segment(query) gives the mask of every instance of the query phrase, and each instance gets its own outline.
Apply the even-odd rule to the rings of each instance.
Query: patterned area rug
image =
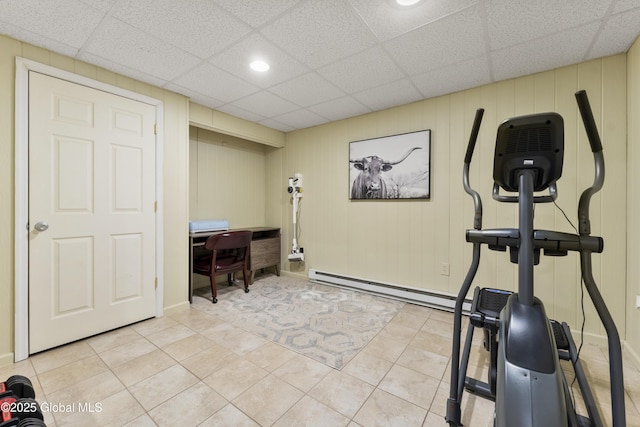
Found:
[[[250,292],[245,294],[239,279],[233,287],[224,283],[218,287],[218,304],[212,304],[209,287],[196,289],[193,300],[192,307],[218,316],[229,323],[300,353],[336,369],[341,369],[352,358],[395,316],[405,303],[364,293],[318,284],[288,276],[262,276],[251,285]]]

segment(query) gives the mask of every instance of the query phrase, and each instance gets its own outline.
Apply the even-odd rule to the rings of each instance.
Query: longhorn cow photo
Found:
[[[428,199],[430,195],[430,130],[422,131],[352,142],[350,144],[350,200],[369,199]]]

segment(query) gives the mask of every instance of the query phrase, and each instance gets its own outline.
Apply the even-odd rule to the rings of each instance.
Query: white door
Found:
[[[155,107],[151,105],[35,72],[29,71],[29,354],[155,316]]]

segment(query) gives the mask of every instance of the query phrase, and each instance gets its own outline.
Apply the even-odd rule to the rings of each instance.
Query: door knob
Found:
[[[45,221],[41,221],[37,223],[36,223],[34,227],[37,231],[42,232],[46,231],[49,227],[48,223],[44,222]]]

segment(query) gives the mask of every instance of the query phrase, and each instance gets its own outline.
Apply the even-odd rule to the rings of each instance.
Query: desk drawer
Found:
[[[255,270],[276,265],[280,263],[281,254],[280,241],[280,237],[266,238],[251,241],[251,249],[250,270]]]

